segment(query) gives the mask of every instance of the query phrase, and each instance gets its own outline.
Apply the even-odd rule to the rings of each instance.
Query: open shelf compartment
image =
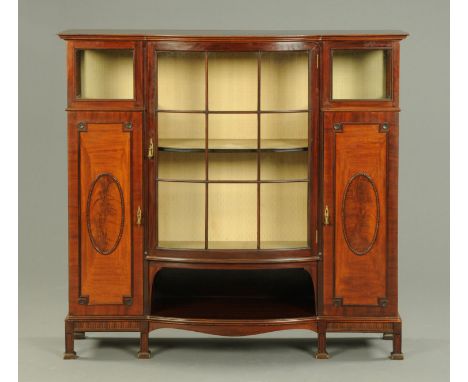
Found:
[[[187,319],[214,319],[218,320],[241,319],[275,319],[312,317],[316,315],[314,285],[309,273],[302,269],[221,270],[202,270],[166,268],[158,272],[152,285],[151,302],[151,316]]]
[[[134,51],[130,49],[80,49],[76,51],[76,61],[78,66],[77,75],[77,90],[76,98],[84,100],[112,99],[119,100],[129,100],[134,98]]]

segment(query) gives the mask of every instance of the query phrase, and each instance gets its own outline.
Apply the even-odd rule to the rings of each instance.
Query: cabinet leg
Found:
[[[315,354],[315,358],[318,359],[328,359],[329,355],[326,350],[326,329],[327,325],[326,322],[318,322],[318,348],[316,353]]]
[[[74,325],[73,321],[66,320],[65,323],[65,348],[64,359],[67,360],[74,359],[78,358],[75,351],[74,350]]]
[[[382,339],[385,340],[393,340],[393,333],[389,332],[384,332],[386,333],[383,333]]]
[[[390,356],[390,359],[395,360],[403,360],[404,358],[402,351],[402,326],[401,321],[400,323],[396,323],[393,325],[394,329],[393,334],[393,350]]]
[[[80,340],[85,339],[85,332],[74,332],[74,339],[76,340]]]
[[[151,357],[151,353],[149,350],[149,326],[148,322],[144,322],[146,323],[142,323],[142,325],[140,335],[140,350],[138,353],[138,358],[141,359],[148,359]]]

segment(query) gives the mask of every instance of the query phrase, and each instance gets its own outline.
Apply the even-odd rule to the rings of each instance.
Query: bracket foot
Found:
[[[151,352],[138,352],[138,358],[141,359],[150,359],[151,357]]]
[[[315,354],[315,358],[318,359],[328,359],[330,358],[329,354],[325,352],[326,353],[320,352],[316,352]]]
[[[63,358],[65,360],[71,360],[76,359],[79,357],[76,354],[76,352],[73,352],[69,353],[65,352]]]

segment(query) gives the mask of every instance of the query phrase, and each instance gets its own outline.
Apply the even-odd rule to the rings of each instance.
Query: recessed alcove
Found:
[[[134,99],[134,55],[132,50],[124,49],[84,49],[82,50],[77,50],[78,77],[77,98],[84,99]]]
[[[153,281],[151,299],[151,315],[155,316],[190,319],[271,319],[312,317],[316,315],[314,286],[309,273],[302,269],[218,270],[175,269],[166,268],[159,271]]]

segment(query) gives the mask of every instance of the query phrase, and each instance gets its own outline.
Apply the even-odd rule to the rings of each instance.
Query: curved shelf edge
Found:
[[[274,264],[293,263],[297,263],[314,262],[320,260],[319,256],[298,257],[292,258],[254,259],[245,258],[243,259],[228,259],[206,258],[201,259],[187,258],[174,257],[154,256],[147,256],[146,259],[150,261],[163,262],[183,263],[196,264]]]
[[[150,323],[150,331],[163,328],[168,328],[186,330],[203,333],[224,336],[246,336],[283,330],[298,329],[303,329],[310,330],[317,332],[317,316],[290,318],[262,319],[197,319],[153,316],[147,316]]]
[[[300,152],[307,151],[309,147],[309,143],[307,139],[266,139],[260,140],[260,148],[258,139],[219,139],[209,140],[207,149],[205,139],[174,139],[164,138],[158,140],[157,150],[163,152],[196,152],[201,153],[206,151],[214,153],[258,152]]]
[[[211,264],[252,265],[300,263],[306,263],[315,262],[321,259],[321,256],[311,254],[311,249],[303,249],[263,250],[212,250],[212,252],[203,250],[193,250],[189,251],[183,250],[158,249],[152,251],[146,256],[146,260],[154,262],[198,264]]]
[[[159,146],[157,150],[163,152],[186,153],[204,153],[206,149],[202,148],[180,148],[163,146]],[[256,148],[240,148],[236,149],[232,148],[209,148],[207,151],[211,153],[233,153],[242,152],[247,153],[256,152],[259,150]],[[294,152],[303,152],[308,150],[308,147],[299,147],[295,148],[260,148],[259,151],[262,152],[277,152],[281,153]]]

